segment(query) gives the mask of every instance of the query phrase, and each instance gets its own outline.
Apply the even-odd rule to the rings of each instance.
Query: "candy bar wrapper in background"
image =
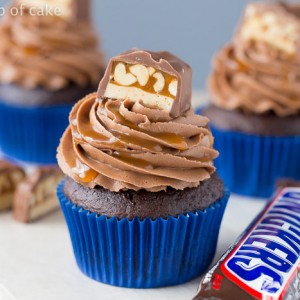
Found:
[[[229,131],[224,131],[215,127],[210,123],[209,125],[212,131],[214,138],[214,146],[221,154],[214,162],[220,176],[223,180],[225,185],[229,188],[231,192],[244,195],[267,198],[271,196],[275,188],[276,181],[280,178],[290,178],[296,180],[300,180],[300,157],[299,153],[300,145],[300,136],[283,137],[259,136],[237,132]],[[201,109],[196,112],[201,114]]]
[[[277,300],[296,300],[300,299],[300,188],[284,188],[271,200],[263,211],[228,251],[223,256],[211,270],[205,275],[200,284],[198,292],[194,300],[206,299],[223,300],[231,300],[235,299],[242,300],[258,299]]]
[[[151,219],[147,218],[141,221],[138,217],[131,220],[124,218],[120,220],[114,217],[109,219],[105,215],[99,216],[73,204],[68,200],[63,191],[64,181],[58,187],[57,193],[69,230],[75,256],[78,266],[83,273],[92,278],[103,283],[124,287],[139,288],[150,288],[180,284],[188,281],[198,276],[207,269],[215,252],[219,229],[230,193],[225,191],[223,198],[204,210],[175,217]]]
[[[21,107],[8,104],[0,101],[0,112],[1,116],[0,121],[0,144],[1,150],[6,157],[19,161],[41,164],[56,164],[56,151],[61,136],[68,123],[68,115],[73,105],[66,105],[43,107]]]

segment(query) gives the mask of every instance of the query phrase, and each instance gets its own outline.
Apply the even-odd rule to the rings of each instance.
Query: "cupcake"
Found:
[[[248,5],[239,27],[232,42],[219,51],[214,60],[212,73],[209,79],[209,87],[212,98],[212,104],[201,111],[209,118],[212,132],[215,137],[215,147],[221,153],[215,164],[221,177],[232,192],[250,196],[269,197],[272,193],[278,178],[300,179],[300,91],[299,87],[300,79],[300,5],[294,5],[286,3],[272,3],[266,4],[257,3]]]
[[[46,8],[52,5],[46,1],[13,1],[11,5],[18,7],[20,13],[16,16],[12,16],[8,10],[0,22],[0,146],[5,155],[11,158],[31,163],[47,164],[56,162],[56,150],[61,136],[68,123],[68,116],[74,103],[85,95],[97,90],[97,86],[103,71],[103,62],[102,55],[97,46],[97,38],[88,17],[87,2],[83,10],[81,1],[62,1],[54,7],[62,13],[56,15],[46,14]],[[45,11],[43,16],[36,13]]]
[[[213,138],[208,126],[208,118],[194,114],[191,108],[191,67],[184,62],[168,52],[154,52],[138,50],[131,50],[111,59],[97,93],[86,96],[73,107],[69,117],[70,125],[65,132],[58,149],[58,163],[67,178],[58,185],[58,197],[68,226],[76,260],[79,267],[84,274],[100,282],[123,287],[148,288],[180,284],[199,276],[209,265],[214,255],[220,226],[229,195],[215,171],[213,161],[219,153],[213,149]]]

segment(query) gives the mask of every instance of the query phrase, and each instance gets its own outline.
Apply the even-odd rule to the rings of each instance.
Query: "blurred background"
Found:
[[[132,47],[145,48],[155,50],[168,50],[182,58],[193,67],[194,79],[193,83],[195,88],[205,88],[206,78],[210,71],[210,65],[213,54],[225,43],[230,39],[243,9],[248,0],[233,0],[229,1],[211,0],[207,1],[193,0],[153,0],[149,1],[133,0],[91,0],[93,3],[93,20],[102,40],[102,47],[108,58]],[[5,6],[8,0],[0,0],[0,6]]]

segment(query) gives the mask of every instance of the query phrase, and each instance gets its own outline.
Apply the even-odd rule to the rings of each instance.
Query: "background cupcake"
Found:
[[[18,160],[29,162],[46,164],[55,162],[55,154],[59,139],[64,129],[67,125],[67,117],[72,105],[85,94],[95,91],[102,73],[103,58],[97,47],[98,41],[89,19],[88,13],[89,7],[87,1],[83,7],[81,1],[74,0],[67,2],[61,1],[59,8],[62,13],[57,16],[46,15],[40,16],[33,14],[32,8],[43,10],[46,4],[51,7],[47,1],[15,1],[10,4],[19,8],[19,13],[16,17],[7,12],[0,22],[0,144],[4,154]]]
[[[300,54],[299,50],[300,24],[300,6],[280,3],[263,4],[257,3],[248,6],[233,41],[219,52],[214,59],[213,72],[209,79],[209,88],[212,96],[213,104],[203,110],[203,114],[210,118],[212,131],[216,139],[215,147],[219,150],[221,154],[216,163],[220,175],[233,192],[248,195],[266,197],[270,196],[275,187],[276,178],[289,178],[300,179],[300,158],[298,154],[300,150],[300,99],[299,78]]]
[[[58,151],[58,163],[67,177],[58,187],[58,195],[69,229],[77,264],[84,274],[96,280],[110,284],[127,287],[156,287],[183,283],[201,274],[209,265],[214,255],[220,224],[229,195],[215,171],[213,160],[219,154],[213,148],[213,138],[209,129],[207,129],[208,119],[194,114],[191,108],[191,69],[187,64],[168,52],[156,52],[133,50],[111,59],[97,93],[89,95],[75,105],[69,117],[70,125],[63,135]]]

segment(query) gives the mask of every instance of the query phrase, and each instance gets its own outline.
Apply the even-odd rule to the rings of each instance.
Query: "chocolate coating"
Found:
[[[171,188],[166,191],[154,192],[149,192],[145,190],[135,191],[131,190],[116,192],[112,192],[101,187],[91,189],[77,183],[67,176],[65,180],[64,191],[68,199],[75,204],[80,206],[90,211],[99,214],[103,214],[109,217],[126,218],[132,219],[137,216],[141,219],[150,218],[154,219],[159,217],[166,218],[169,216],[179,216],[177,215],[204,209],[223,197],[224,189],[223,183],[215,172],[211,178],[203,182],[197,188],[187,188],[183,190],[176,190]]]
[[[283,117],[279,117],[272,113],[264,114],[260,115],[254,114],[247,114],[239,110],[234,110],[230,111],[213,105],[209,105],[200,112],[211,120],[211,125],[223,130],[236,131],[251,134],[265,136],[293,136],[300,135],[300,119],[299,115],[293,116]]]
[[[86,88],[82,88],[75,85],[72,85],[57,91],[50,91],[44,88],[40,87],[33,89],[27,89],[23,87],[17,85],[11,84],[0,84],[0,101],[6,103],[15,105],[28,106],[45,106],[54,105],[73,104],[83,97],[88,94],[96,91],[97,87],[95,86],[91,86]]]
[[[97,96],[98,98],[102,98],[105,94],[106,88],[109,82],[112,69],[114,62],[121,62],[133,64],[140,64],[157,69],[175,76],[178,81],[178,87],[177,94],[170,112],[171,117],[178,117],[184,112],[188,110],[191,106],[192,84],[192,71],[190,66],[186,63],[174,55],[166,51],[155,52],[146,50],[133,49],[112,58],[109,63],[104,76],[99,85]]]

